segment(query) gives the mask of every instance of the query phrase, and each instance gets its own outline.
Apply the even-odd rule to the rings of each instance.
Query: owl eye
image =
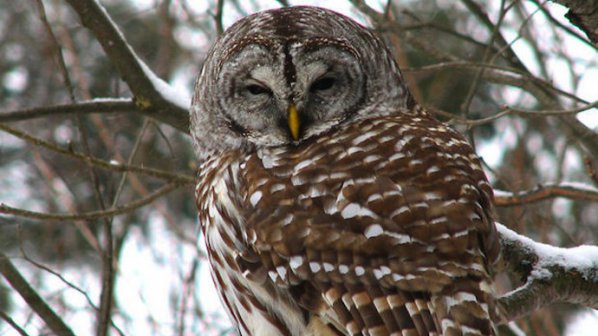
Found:
[[[314,92],[327,90],[331,88],[335,83],[336,81],[334,78],[330,77],[324,77],[317,80],[312,84],[310,88],[310,92]]]
[[[254,84],[249,84],[251,85],[247,85],[245,88],[250,94],[255,95],[259,95],[266,94],[271,95],[272,93],[272,91],[266,87],[260,85]]]

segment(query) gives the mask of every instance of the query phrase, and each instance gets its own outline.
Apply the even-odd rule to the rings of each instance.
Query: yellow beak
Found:
[[[292,137],[296,142],[299,138],[300,122],[298,112],[296,107],[295,104],[291,104],[288,108],[288,126]]]

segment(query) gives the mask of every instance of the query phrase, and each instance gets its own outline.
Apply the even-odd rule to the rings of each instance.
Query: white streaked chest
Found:
[[[241,335],[283,335],[278,327],[271,322],[274,314],[278,319],[282,319],[295,335],[304,335],[305,325],[303,317],[298,308],[288,302],[276,302],[271,293],[259,283],[255,282],[244,277],[236,261],[240,251],[250,248],[247,243],[242,207],[245,202],[250,202],[243,194],[238,179],[242,164],[237,160],[216,160],[204,163],[201,167],[196,193],[201,227],[203,232],[210,262],[212,278],[220,294],[221,300],[231,319],[238,325]]]

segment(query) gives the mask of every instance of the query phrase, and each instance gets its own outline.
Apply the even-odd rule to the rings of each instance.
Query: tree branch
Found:
[[[515,86],[527,91],[540,101],[545,92],[539,92],[539,90],[546,90],[584,104],[591,104],[588,102],[578,97],[573,94],[557,88],[551,83],[528,72],[523,71],[517,68],[510,67],[493,64],[459,60],[460,61],[442,62],[423,66],[401,69],[405,72],[413,72],[436,73],[440,70],[448,69],[461,71],[465,70],[470,71],[476,71],[481,67],[485,68],[484,75],[484,79],[499,84]]]
[[[595,0],[550,0],[554,2],[569,8],[568,12],[565,16],[571,23],[583,31],[594,44],[596,46],[598,46],[598,2]]]
[[[169,85],[155,75],[137,56],[133,49],[128,45],[121,32],[98,1],[90,0],[66,0],[78,14],[84,26],[90,29],[106,53],[108,57],[118,70],[120,74],[133,93],[135,104],[148,115],[158,120],[184,132],[188,132],[189,125],[188,116],[189,99],[177,92]]]
[[[499,298],[498,304],[503,314],[503,323],[514,320],[553,303],[564,302],[598,308],[598,246],[589,246],[585,245],[572,248],[560,248],[536,242],[524,236],[520,235],[500,224],[496,223],[498,231],[501,236],[502,255],[504,260],[511,271],[520,275],[526,282],[521,286]]]
[[[544,109],[540,110],[532,110],[513,107],[506,107],[490,116],[477,119],[472,119],[461,117],[456,114],[444,111],[433,106],[426,106],[426,109],[433,113],[450,119],[449,123],[456,123],[471,126],[477,126],[494,122],[496,120],[511,115],[519,115],[524,117],[560,116],[580,113],[598,106],[598,100],[596,102],[575,108],[558,110],[548,110]]]
[[[134,103],[132,99],[110,98],[106,99],[98,99],[70,104],[51,106],[45,106],[28,109],[5,112],[0,112],[0,122],[8,122],[23,121],[33,119],[59,115],[81,114],[100,113],[124,113],[137,112],[144,114],[145,110],[140,110]]]
[[[598,158],[598,133],[588,127],[581,122],[574,116],[569,115],[559,116],[559,120],[565,127],[569,136],[578,141],[585,150],[594,158]]]
[[[124,214],[146,205],[174,190],[184,185],[180,183],[169,183],[143,198],[133,201],[123,205],[117,206],[104,210],[91,211],[78,214],[68,213],[61,214],[51,213],[46,213],[26,210],[12,207],[0,202],[0,214],[6,214],[35,219],[56,221],[61,220],[94,220]]]
[[[4,320],[4,321],[12,327],[19,335],[24,336],[28,336],[28,335],[25,330],[18,325],[9,315],[2,310],[0,310],[0,319]]]
[[[125,164],[113,161],[105,161],[92,156],[88,156],[70,149],[63,148],[39,138],[30,135],[1,123],[0,124],[0,130],[4,131],[28,142],[36,146],[40,146],[55,152],[72,157],[72,158],[90,163],[100,168],[107,170],[119,172],[130,172],[167,180],[172,182],[193,183],[194,179],[193,177],[180,174],[176,174],[152,168]]]
[[[69,336],[74,334],[73,332],[50,306],[39,295],[29,284],[12,263],[7,256],[0,252],[0,272],[8,282],[19,294],[52,331],[55,335],[65,335]]]
[[[495,41],[505,54],[505,59],[523,74],[520,79],[494,74],[492,79],[499,83],[518,86],[530,93],[541,103],[541,107],[560,111],[563,107],[555,93],[562,93],[551,85],[544,85],[541,80],[528,81],[529,78],[535,79],[513,51],[511,46],[503,36],[499,36]],[[562,115],[557,117],[562,127],[567,131],[568,135],[575,139],[594,157],[598,157],[598,135],[582,123],[574,115]],[[364,0],[349,0],[355,8],[370,18],[376,27],[389,29],[398,34],[402,33],[404,27],[368,6]],[[408,34],[403,34],[407,42],[443,62],[451,61],[456,63],[460,60],[435,48]],[[483,9],[472,1],[464,0],[465,4],[469,4],[472,12],[480,21],[491,32],[496,28]],[[594,10],[592,15],[598,17],[598,11],[595,4],[596,0],[587,1],[583,0],[552,0],[559,2],[568,2],[583,3]]]
[[[558,184],[553,184],[539,185],[535,188],[530,190],[517,192],[510,192],[495,190],[495,204],[498,206],[511,206],[528,204],[558,197],[590,201],[598,201],[598,189],[590,186],[577,183],[562,183]]]

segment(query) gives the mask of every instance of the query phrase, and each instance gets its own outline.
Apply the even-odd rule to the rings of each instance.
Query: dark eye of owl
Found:
[[[271,95],[272,93],[272,91],[268,88],[260,85],[254,84],[250,84],[245,87],[248,92],[253,95],[259,95],[266,94]]]
[[[336,81],[334,78],[330,77],[324,77],[315,81],[310,87],[310,92],[314,92],[327,90],[329,89],[334,85]]]

